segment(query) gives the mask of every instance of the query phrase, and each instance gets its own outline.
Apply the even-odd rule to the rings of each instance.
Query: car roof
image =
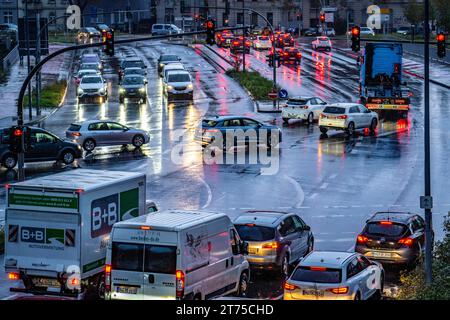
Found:
[[[184,65],[182,63],[176,62],[174,63],[170,63],[165,65],[164,68],[165,70],[170,69],[177,69],[177,67],[182,67],[182,69],[184,69]]]
[[[308,267],[319,266],[329,268],[341,268],[349,258],[355,256],[354,252],[330,251],[313,251],[304,258],[300,262],[299,266],[304,266]]]
[[[127,57],[122,61],[142,61],[142,59],[138,57]]]
[[[387,221],[391,221],[395,223],[402,223],[407,224],[410,220],[418,215],[414,213],[406,212],[376,212],[367,220],[368,224],[370,222]]]
[[[93,74],[91,75],[87,75],[84,77],[82,78],[102,78],[102,76],[98,74]]]
[[[181,69],[171,69],[173,70],[168,70],[168,74],[190,74],[187,70]]]
[[[360,106],[360,104],[354,103],[333,103],[333,104],[326,106],[329,107],[338,107],[347,108],[345,109],[356,106]]]
[[[293,100],[310,100],[314,98],[318,98],[319,97],[307,96],[309,97],[303,96],[296,96],[288,98],[288,101]]]
[[[272,227],[276,227],[279,223],[284,217],[294,215],[286,212],[268,211],[249,211],[239,216],[234,220],[234,224],[246,224],[251,223],[260,226]]]
[[[128,67],[124,69],[124,71],[129,70],[136,70],[143,71],[143,69],[139,67]]]

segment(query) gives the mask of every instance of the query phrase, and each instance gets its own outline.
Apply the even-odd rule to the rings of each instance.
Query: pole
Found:
[[[429,0],[425,0],[424,3],[424,37],[424,105],[424,128],[425,132],[424,136],[425,158],[425,198],[429,198],[431,200],[431,195],[430,154],[430,128],[429,93],[429,38],[430,34],[429,25]],[[432,201],[429,200],[429,205],[425,207],[425,217],[426,229],[425,233],[426,237],[425,246],[425,268],[426,284],[429,286],[432,282],[432,250],[433,246],[432,225]]]
[[[41,82],[41,72],[39,71],[36,76],[36,114],[37,116],[40,112],[40,104]],[[40,61],[40,37],[37,37],[36,42],[36,56],[35,54],[36,63],[37,65]],[[40,30],[40,15],[39,8],[36,12],[36,35],[40,35],[41,31]],[[31,108],[30,111],[30,120],[32,116]]]
[[[246,70],[246,36],[245,38],[246,30],[244,29],[242,30],[243,38],[243,68],[242,70],[245,74]],[[242,24],[244,27],[245,23],[245,7],[244,0],[242,0]]]

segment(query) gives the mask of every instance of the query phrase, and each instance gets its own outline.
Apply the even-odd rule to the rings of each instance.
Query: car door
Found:
[[[116,145],[126,144],[130,144],[132,140],[132,139],[127,132],[127,127],[115,122],[107,122],[107,123],[109,130],[110,143]]]
[[[299,247],[300,245],[299,252],[299,258],[303,257],[307,252],[308,248],[309,232],[306,228],[306,224],[304,222],[301,218],[297,216],[293,216],[294,223],[299,237]]]
[[[95,142],[97,146],[102,145],[110,145],[111,143],[111,139],[109,130],[108,126],[106,122],[94,122],[96,123],[91,123],[88,127],[89,134],[90,138],[94,139]]]
[[[223,138],[224,143],[227,143],[228,146],[236,146],[236,144],[241,144],[242,141],[239,141],[244,137],[235,137],[236,131],[236,130],[243,129],[242,124],[240,119],[230,119],[224,121],[223,124],[222,132]],[[228,141],[226,140],[233,137],[234,141]]]
[[[59,154],[59,152],[62,147],[59,139],[49,133],[42,130],[32,129],[31,135],[31,139],[30,150],[25,153],[25,159],[34,161],[39,160],[45,161],[46,160],[55,160]]]
[[[349,108],[349,121],[353,121],[355,125],[355,128],[361,128],[363,125],[363,120],[361,116],[360,112],[357,106],[353,106]]]
[[[240,274],[240,265],[243,259],[243,256],[240,249],[240,239],[235,229],[231,228],[229,231],[231,251],[232,255],[230,258],[227,280],[226,279],[229,288],[234,287],[239,282]]]
[[[360,262],[357,256],[354,256],[347,266],[347,282],[350,288],[356,292],[357,289],[360,293],[360,298],[364,300],[369,296],[370,291],[368,287],[367,281],[369,280],[369,273]]]
[[[363,127],[369,127],[371,123],[372,119],[372,114],[365,106],[361,105],[360,105],[358,107],[360,111],[360,116],[363,120]]]
[[[425,223],[421,217],[417,216],[412,220],[410,228],[411,228],[412,236],[416,241],[419,247],[421,254],[424,253],[425,243]]]
[[[282,238],[282,243],[288,244],[290,249],[290,257],[289,262],[297,261],[301,256],[301,242],[298,230],[296,229],[294,221],[291,215],[290,217],[285,218],[280,225],[279,231]]]
[[[322,100],[319,98],[315,98],[313,99],[314,104],[313,105],[314,115],[315,119],[319,119],[320,115],[326,107],[327,103]]]

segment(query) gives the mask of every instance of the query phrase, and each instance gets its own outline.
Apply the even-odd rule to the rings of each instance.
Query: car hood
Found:
[[[179,87],[183,86],[187,86],[191,84],[191,82],[168,82],[167,84],[171,86]]]
[[[131,89],[138,89],[146,87],[143,85],[123,85],[122,88],[126,90]]]
[[[95,83],[91,84],[90,83],[88,84],[80,84],[80,88],[83,89],[99,89],[103,88],[103,84],[99,84]]]

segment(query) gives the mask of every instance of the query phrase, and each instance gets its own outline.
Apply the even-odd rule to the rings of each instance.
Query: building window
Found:
[[[251,25],[258,26],[258,14],[254,13],[252,13],[251,16]]]
[[[242,12],[238,12],[240,13],[237,13],[237,24],[242,25],[244,24],[244,14]]]
[[[165,23],[169,23],[170,24],[174,22],[174,8],[165,8]]]
[[[267,15],[267,19],[272,26],[273,24],[273,14],[272,12],[268,12]]]
[[[13,15],[12,11],[6,11],[3,13],[3,17],[4,23],[13,23]]]

